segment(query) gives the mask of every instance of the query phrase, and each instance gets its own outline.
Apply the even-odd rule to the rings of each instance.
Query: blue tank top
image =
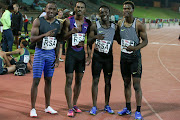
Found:
[[[23,47],[24,51],[23,55],[20,55],[19,57],[19,61],[24,62],[25,59],[27,59],[26,56],[29,56],[30,58],[30,54],[27,48],[24,48]],[[28,60],[27,62],[29,62]]]
[[[59,22],[56,18],[55,21],[52,23],[47,22],[45,18],[44,17],[40,17],[39,19],[40,23],[39,30],[39,35],[46,33],[51,30],[56,29],[54,32],[55,32],[54,36],[52,37],[56,37],[58,33],[60,30],[60,20]],[[38,42],[37,41],[36,46],[39,48],[43,47],[42,46],[42,40]]]
[[[75,51],[79,51],[83,50],[84,47],[72,46],[72,37],[70,37],[69,40],[68,47],[70,47]],[[88,23],[86,18],[84,18],[84,22],[82,26],[82,31],[78,33],[84,33],[85,35],[88,29],[89,24]],[[70,20],[70,30],[71,30],[75,27],[77,27],[74,17],[75,16],[71,16],[67,18]]]

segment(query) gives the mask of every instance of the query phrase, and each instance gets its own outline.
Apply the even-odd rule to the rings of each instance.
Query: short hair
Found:
[[[28,40],[27,42],[24,38],[21,42],[25,48],[26,47],[29,45]]]
[[[57,6],[55,2],[53,1],[49,1],[46,6],[49,4],[54,4],[56,7],[57,9]]]
[[[19,8],[19,5],[17,4],[12,4],[15,5]]]
[[[122,4],[124,5],[129,4],[132,6],[133,10],[135,6],[133,2],[131,1],[126,1]]]
[[[86,9],[86,3],[83,1],[77,1],[75,5],[75,7],[77,3],[83,3],[85,6]]]
[[[110,8],[109,7],[105,5],[101,5],[99,8],[99,9],[102,8],[107,8],[109,11],[110,13]]]
[[[7,9],[10,10],[14,10],[13,5],[9,5]]]

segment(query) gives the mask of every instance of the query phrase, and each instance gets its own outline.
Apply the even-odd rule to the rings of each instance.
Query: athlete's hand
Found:
[[[84,45],[84,41],[80,41],[82,42],[79,42],[78,46],[79,46],[83,47]]]
[[[49,36],[51,37],[54,36],[55,32],[53,32],[57,29],[56,28],[52,30],[51,30],[46,33],[45,34],[46,37]]]
[[[71,31],[72,34],[80,32],[80,29],[76,27],[74,27]]]
[[[133,46],[129,46],[125,49],[128,51],[136,51],[137,49],[138,48]]]
[[[104,38],[104,34],[97,34],[99,35],[95,35],[95,38],[99,40],[103,40]]]
[[[88,67],[90,65],[91,61],[91,57],[87,56],[89,57],[86,57],[86,63],[85,63]]]
[[[59,65],[59,59],[56,58],[52,65],[51,64],[53,70],[54,67],[55,68],[57,68]]]

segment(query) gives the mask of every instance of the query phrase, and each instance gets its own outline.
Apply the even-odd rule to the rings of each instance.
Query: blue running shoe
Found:
[[[106,105],[104,109],[104,111],[106,111],[111,114],[114,114],[114,112],[109,105]]]
[[[140,112],[136,111],[135,114],[135,120],[142,120],[143,119]]]
[[[96,115],[97,109],[97,107],[93,106],[90,112],[91,115]]]
[[[124,108],[123,109],[123,110],[118,112],[117,111],[118,115],[122,116],[120,115],[130,115],[131,114],[131,110],[130,112],[126,107]]]

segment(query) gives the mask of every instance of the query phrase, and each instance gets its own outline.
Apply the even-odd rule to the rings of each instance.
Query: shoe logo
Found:
[[[126,30],[125,29],[121,29],[122,32]]]
[[[102,33],[104,31],[99,31],[99,33]]]
[[[131,74],[136,74],[138,72],[134,72]]]

